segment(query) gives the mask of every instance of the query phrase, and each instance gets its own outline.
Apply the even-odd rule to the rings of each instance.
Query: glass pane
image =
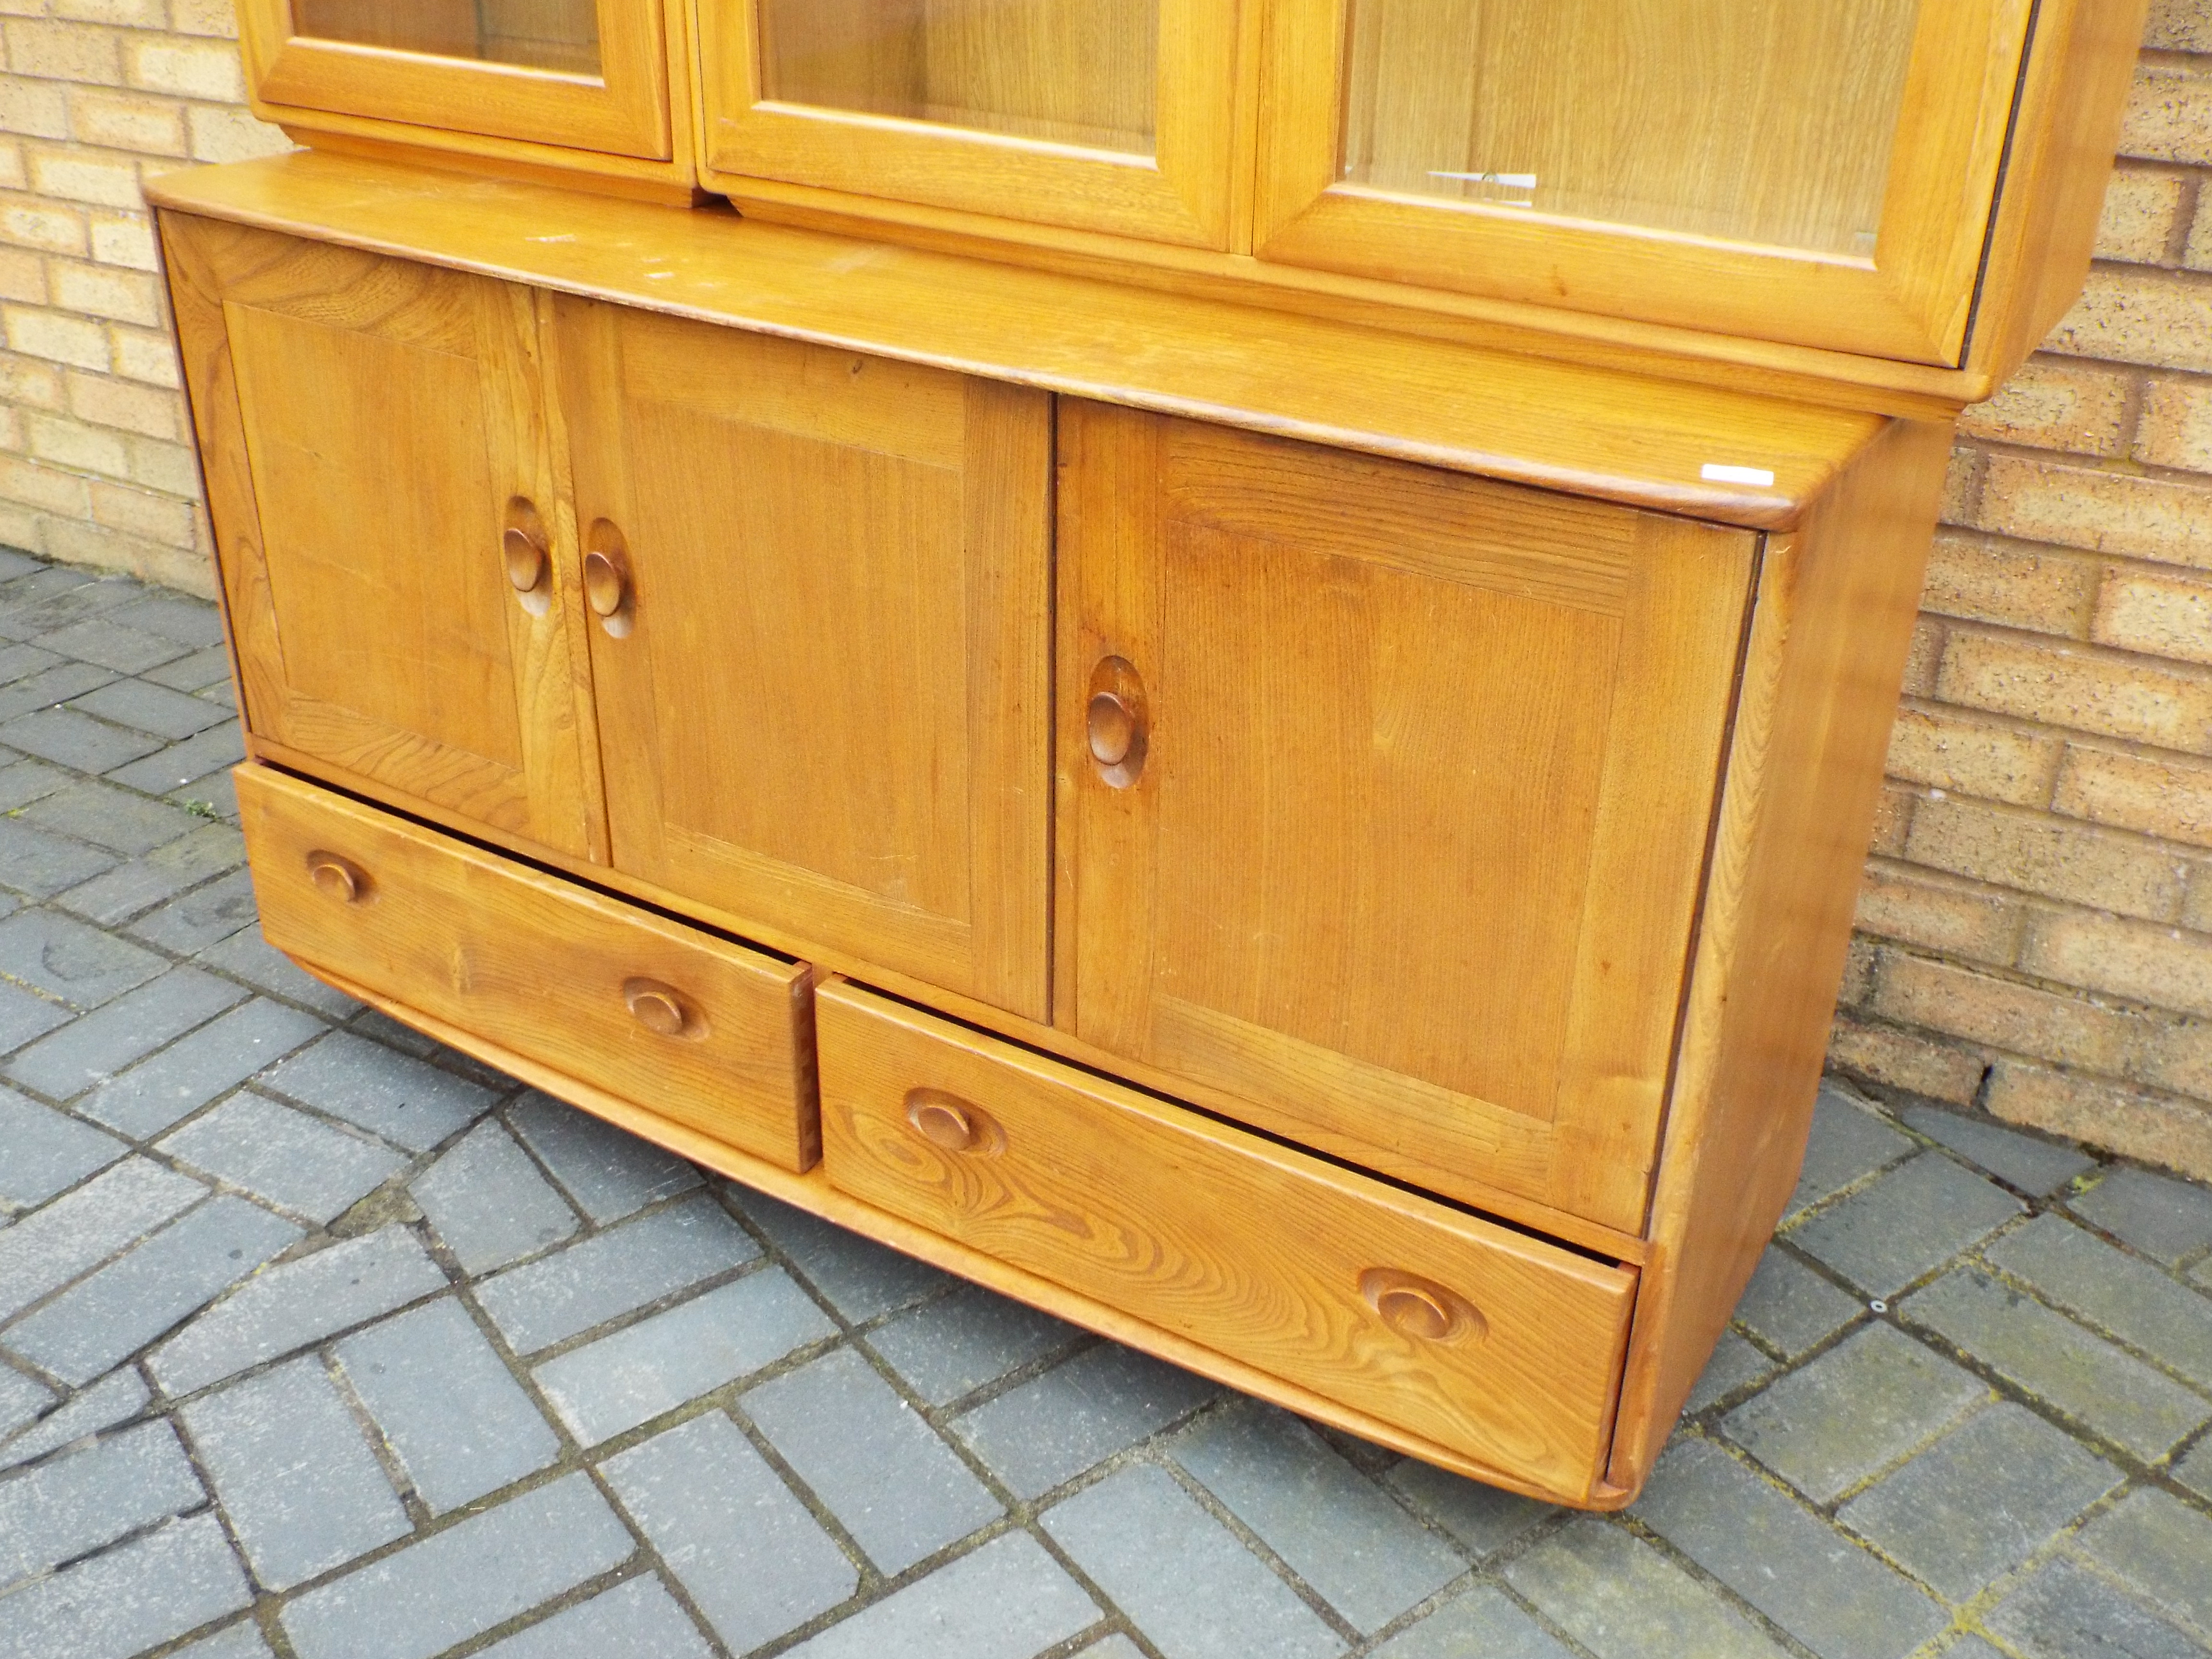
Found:
[[[594,76],[600,73],[596,0],[294,0],[295,30],[301,35],[427,54],[509,64],[542,70]]]
[[[1543,213],[1848,255],[1873,252],[1919,0],[1349,0],[1341,177],[1388,191],[1533,209]]]
[[[763,94],[769,100],[885,115],[1091,148],[1146,155],[1154,153],[1158,0],[759,0]]]

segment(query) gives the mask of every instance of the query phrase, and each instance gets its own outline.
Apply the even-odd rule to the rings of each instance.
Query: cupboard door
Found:
[[[606,613],[590,628],[614,865],[776,935],[838,951],[1037,1018],[1046,1016],[1048,794],[1050,403],[1046,395],[854,354],[562,299],[556,325],[587,586]]]
[[[242,40],[256,96],[262,102],[640,158],[663,159],[672,155],[668,68],[662,0],[239,0]]]
[[[1628,1231],[1640,1230],[1757,539],[1753,534],[1093,404],[1061,407],[1059,672],[1061,886],[1060,1022],[1084,1039],[1246,1101],[1258,1126],[1470,1203],[1501,1190]]]
[[[831,188],[854,194],[1206,247],[1228,246],[1237,73],[1237,0],[702,0],[699,9],[707,167],[720,173]]]
[[[1269,0],[1255,251],[1270,260],[1735,334],[1946,364],[1960,362],[2033,8],[2029,0]]]
[[[532,292],[504,283],[166,214],[165,245],[249,729],[276,757],[343,782],[362,779],[434,809],[579,856],[590,854],[592,795],[586,779],[577,654],[567,614],[579,601],[556,550],[556,504]]]

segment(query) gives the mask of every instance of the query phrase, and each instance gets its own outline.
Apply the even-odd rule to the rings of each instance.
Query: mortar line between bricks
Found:
[[[2126,1354],[2191,1393],[2205,1400],[2208,1413],[2212,1413],[2212,1387],[2177,1370],[2171,1363],[2094,1321],[2094,1317],[2058,1304],[2030,1280],[1988,1260],[1979,1246],[1955,1259],[1949,1267],[1966,1266],[1976,1269]],[[2002,1237],[2016,1230],[2008,1227],[1991,1237]],[[2186,1281],[2176,1280],[2177,1285],[2187,1290]],[[2191,1438],[2201,1431],[2191,1431]]]
[[[531,1091],[526,1089],[509,1096],[478,1122],[495,1121],[576,1220],[578,1231],[567,1240],[556,1241],[534,1254],[516,1258],[515,1263],[501,1263],[502,1267],[536,1259],[595,1231],[597,1224],[513,1121],[513,1112]]]
[[[1666,1560],[1794,1659],[1823,1659],[1820,1654],[1746,1599],[1659,1532],[1627,1510],[1605,1515],[1605,1522],[1618,1527]]]

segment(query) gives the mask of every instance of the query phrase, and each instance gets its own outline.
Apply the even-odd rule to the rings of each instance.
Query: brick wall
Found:
[[[2156,0],[2095,267],[2082,302],[2004,392],[1967,416],[1890,763],[1893,778],[1869,867],[1832,1059],[1869,1081],[1966,1103],[2212,1176],[2212,0]],[[211,592],[208,541],[138,181],[167,167],[264,154],[284,142],[243,112],[229,0],[0,0],[7,72],[0,84],[0,542]]]

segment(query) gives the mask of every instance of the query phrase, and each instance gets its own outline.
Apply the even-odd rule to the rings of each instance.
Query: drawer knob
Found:
[[[542,582],[548,562],[547,549],[520,527],[510,526],[503,532],[502,545],[507,578],[518,594],[532,592]]]
[[[1090,678],[1085,731],[1090,754],[1103,779],[1111,787],[1122,789],[1133,784],[1143,769],[1148,747],[1148,713],[1142,682],[1133,665],[1118,655],[1108,655],[1096,665]]]
[[[1371,1268],[1361,1275],[1360,1291],[1385,1325],[1398,1335],[1424,1342],[1444,1342],[1486,1334],[1486,1321],[1465,1299],[1434,1282],[1396,1269]]]
[[[1004,1146],[1004,1133],[990,1116],[971,1103],[944,1090],[923,1087],[910,1090],[905,1097],[906,1119],[924,1139],[947,1152],[993,1153]]]
[[[636,976],[625,981],[622,988],[625,1004],[635,1018],[649,1030],[664,1036],[704,1036],[704,1026],[681,994],[661,981]]]
[[[618,527],[605,518],[594,521],[586,535],[586,550],[583,563],[583,578],[586,604],[610,636],[620,638],[630,633],[635,623],[635,600],[626,543]]]
[[[319,890],[342,902],[355,902],[366,895],[371,884],[365,872],[347,859],[326,850],[318,849],[308,852],[306,861],[308,877]]]

